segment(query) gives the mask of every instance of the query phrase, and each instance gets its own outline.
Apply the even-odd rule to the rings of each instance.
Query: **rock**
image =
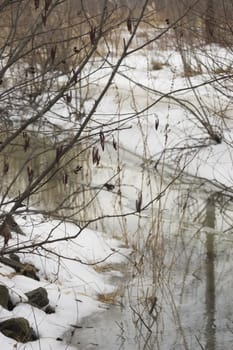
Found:
[[[0,234],[4,239],[4,247],[7,246],[9,239],[13,238],[12,237],[10,229],[6,221],[4,221],[0,226]]]
[[[6,222],[10,230],[11,231],[15,232],[21,235],[25,235],[23,231],[22,231],[20,227],[15,220],[12,215],[8,213],[9,214],[6,214],[5,218],[5,222]]]
[[[29,277],[38,281],[39,281],[39,276],[38,278],[37,273],[38,269],[33,265],[29,264],[23,264],[19,261],[16,259],[9,258],[2,256],[0,256],[0,263],[2,263],[13,268],[16,272],[21,274],[27,277]]]
[[[0,285],[0,305],[6,309],[11,310],[15,307],[14,306],[10,298],[9,293],[9,292],[6,286],[2,285]]]
[[[24,343],[38,339],[34,331],[30,326],[28,321],[24,318],[20,317],[18,318],[12,318],[7,320],[0,323],[0,331],[6,336],[15,339],[16,341]]]
[[[10,299],[9,295],[9,291],[8,291],[7,287],[3,286],[5,285],[0,285],[0,305],[6,309],[8,309],[8,304]]]
[[[21,274],[25,276],[33,279],[38,281],[40,280],[38,276],[37,275],[37,271],[39,271],[35,268],[36,267],[30,264],[24,264],[21,270],[20,271]]]
[[[20,271],[23,267],[24,265],[20,263],[21,262],[15,260],[15,259],[13,260],[3,256],[0,256],[0,263],[1,263],[10,267],[14,269],[15,269],[16,272],[20,272]]]
[[[14,253],[11,253],[9,256],[10,259],[20,263],[20,259],[18,255]]]
[[[49,305],[44,309],[46,310],[44,310],[46,314],[50,314],[55,313],[55,309],[51,306]]]
[[[28,299],[30,304],[39,308],[42,308],[49,304],[48,294],[46,289],[41,287],[38,288],[27,293],[24,294],[28,297]]]

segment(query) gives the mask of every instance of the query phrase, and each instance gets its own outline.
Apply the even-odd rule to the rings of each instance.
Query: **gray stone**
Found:
[[[6,309],[8,309],[9,300],[10,300],[8,288],[3,285],[0,285],[0,305]]]
[[[51,306],[49,305],[45,308],[44,312],[45,310],[45,313],[50,314],[55,313],[55,309]]]
[[[25,293],[28,298],[30,304],[39,308],[42,308],[49,304],[48,294],[46,289],[41,287],[38,288],[29,292]]]
[[[6,336],[14,339],[19,342],[24,343],[35,340],[37,339],[36,335],[34,331],[30,326],[28,321],[24,318],[21,317],[17,318],[12,318],[7,320],[0,323],[0,331]]]
[[[20,263],[20,259],[18,255],[14,253],[11,253],[9,256],[10,259]]]
[[[10,259],[6,257],[2,256],[0,256],[0,263],[2,263],[13,268],[17,272],[27,277],[29,277],[39,281],[39,277],[36,274],[38,270],[32,265],[30,264],[23,264],[19,261],[16,260],[18,259]]]

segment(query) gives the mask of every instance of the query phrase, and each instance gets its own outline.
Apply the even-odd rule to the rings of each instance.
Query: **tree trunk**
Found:
[[[214,4],[214,0],[207,0],[206,8],[205,25],[205,39],[207,44],[209,44],[215,42],[215,13]]]

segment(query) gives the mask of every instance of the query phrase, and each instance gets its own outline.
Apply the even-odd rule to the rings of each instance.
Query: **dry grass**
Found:
[[[91,46],[89,33],[93,21],[87,19],[84,14],[79,14],[72,12],[68,1],[54,8],[51,15],[46,18],[46,23],[43,23],[39,10],[35,10],[34,5],[28,6],[24,0],[18,6],[17,4],[9,6],[5,9],[3,19],[1,25],[0,43],[0,47],[10,47],[12,51],[24,43],[27,39],[27,44],[22,47],[20,54],[21,58],[32,67],[39,66],[41,71],[47,71],[53,68],[64,72],[69,71],[71,67],[75,67],[86,55]],[[34,31],[35,22],[38,30]],[[24,11],[20,10],[24,7]]]
[[[120,272],[124,271],[125,267],[125,263],[108,263],[104,264],[96,264],[94,267],[95,271],[99,273],[105,273],[114,271],[118,271]]]
[[[202,70],[199,68],[195,68],[188,64],[186,64],[184,68],[183,75],[181,76],[185,77],[189,77],[196,76],[202,74]]]
[[[118,300],[124,296],[124,291],[119,289],[116,290],[110,293],[99,293],[97,296],[98,301],[99,301],[105,304],[112,305],[116,305],[116,304],[120,305],[122,304],[120,300]]]
[[[169,64],[165,62],[165,63],[155,59],[152,59],[151,62],[151,70],[160,70],[169,65]]]
[[[226,66],[222,65],[224,66],[218,66],[212,69],[211,68],[211,73],[218,75],[221,74],[232,74],[233,70],[233,67],[230,65]]]

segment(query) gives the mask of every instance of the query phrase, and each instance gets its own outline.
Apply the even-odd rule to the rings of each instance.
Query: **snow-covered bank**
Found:
[[[13,317],[23,317],[27,319],[40,339],[23,345],[0,333],[0,342],[3,349],[8,350],[13,348],[28,349],[73,349],[63,341],[63,335],[74,326],[79,325],[82,319],[92,313],[103,309],[103,305],[98,299],[98,294],[103,295],[113,292],[117,287],[110,284],[109,279],[111,275],[121,276],[120,272],[114,271],[114,264],[126,263],[125,257],[129,251],[121,246],[119,241],[109,238],[105,234],[87,229],[83,230],[77,238],[68,239],[78,234],[80,228],[70,223],[64,223],[54,220],[46,220],[40,215],[28,215],[17,220],[26,236],[18,235],[14,232],[8,243],[8,249],[14,249],[19,246],[22,250],[18,254],[21,262],[35,265],[40,282],[17,273],[11,268],[1,263],[0,284],[8,288],[12,302],[16,306],[10,311],[0,307],[0,322]],[[49,304],[54,309],[55,313],[47,314],[42,310],[27,303],[26,293],[39,287],[44,287],[48,293]],[[45,244],[43,248],[22,249],[29,244],[38,244],[46,239],[55,241],[51,244]],[[106,263],[111,264],[113,269],[109,275],[98,272],[98,267]],[[0,245],[3,246],[3,239],[1,239]],[[56,242],[60,238],[64,238],[64,240]]]
[[[154,50],[149,49],[128,57],[114,80],[114,84],[105,97],[96,112],[100,121],[104,123],[118,119],[120,105],[120,121],[126,129],[119,133],[119,142],[122,147],[142,157],[155,163],[160,159],[167,165],[185,167],[186,172],[197,177],[204,178],[229,187],[233,184],[232,174],[233,170],[232,153],[232,119],[231,115],[232,103],[230,98],[231,82],[227,75],[224,71],[232,58],[232,53],[215,45],[197,49],[192,61],[200,62],[203,72],[189,77],[183,77],[183,67],[179,52],[158,49],[155,42]],[[153,70],[152,64],[153,60],[158,60],[162,64],[160,70]],[[99,81],[99,88],[104,85],[105,81],[102,77]],[[221,64],[223,73],[215,73]],[[211,137],[211,132],[219,138],[217,141]],[[158,120],[158,127],[154,126]],[[155,59],[154,52],[158,53]]]

